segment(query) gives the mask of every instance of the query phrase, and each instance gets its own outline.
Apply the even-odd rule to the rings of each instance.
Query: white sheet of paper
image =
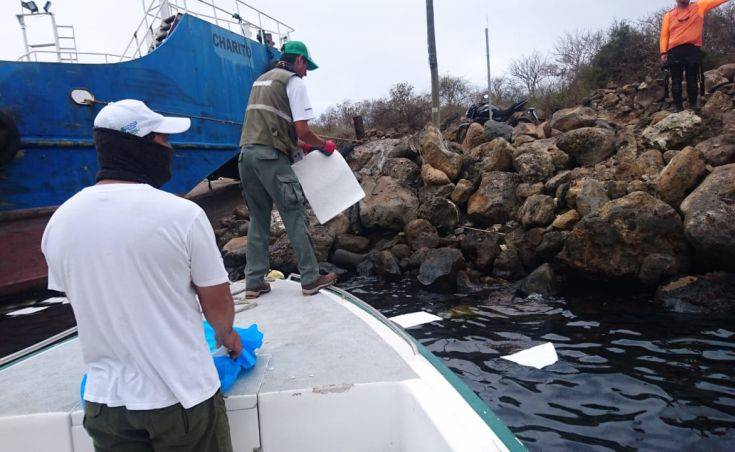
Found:
[[[56,304],[68,304],[69,302],[67,298],[63,297],[52,297],[54,298],[50,298],[43,301],[43,304],[49,304],[47,305]]]
[[[404,328],[409,328],[420,325],[437,321],[442,320],[442,318],[432,314],[425,312],[421,311],[421,312],[410,313],[397,316],[388,319],[392,321]]]
[[[516,363],[521,365],[533,367],[537,369],[541,369],[558,361],[558,356],[552,343],[548,342],[510,355],[504,356],[502,358]]]
[[[44,310],[48,308],[48,306],[44,306],[46,307],[31,307],[20,309],[6,314],[9,316],[17,316],[28,315]]]
[[[330,220],[365,197],[365,194],[347,163],[339,152],[335,152],[330,156],[326,156],[318,151],[312,151],[301,160],[293,164],[292,168],[302,187],[305,195],[320,223],[323,224]]]

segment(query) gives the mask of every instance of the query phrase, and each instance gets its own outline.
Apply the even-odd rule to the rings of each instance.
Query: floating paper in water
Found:
[[[533,367],[539,369],[555,363],[559,360],[553,344],[548,342],[510,355],[504,356],[502,358],[516,363],[521,365]]]
[[[45,307],[31,307],[25,308],[8,313],[6,314],[9,316],[19,316],[32,314],[46,309],[49,307],[47,306],[43,306]]]
[[[291,166],[299,181],[305,195],[319,222],[323,224],[364,198],[365,194],[347,163],[339,152],[335,152],[329,157],[318,151],[313,151],[304,158]]]
[[[442,320],[442,318],[426,312],[421,311],[421,312],[410,313],[397,316],[388,319],[392,321],[404,328],[408,328],[440,320]]]
[[[68,304],[69,302],[68,298],[62,297],[54,297],[45,300],[41,303],[50,305],[51,304]]]

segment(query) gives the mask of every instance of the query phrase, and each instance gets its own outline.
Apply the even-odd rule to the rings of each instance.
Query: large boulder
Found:
[[[721,86],[725,85],[731,81],[724,77],[719,71],[715,70],[711,70],[705,72],[704,76],[705,88],[707,92],[712,92]]]
[[[635,96],[635,102],[645,109],[658,102],[664,97],[664,88],[662,84],[655,82],[649,84],[645,82],[638,86],[636,95]]]
[[[463,141],[462,146],[467,151],[477,146],[490,140],[490,138],[485,136],[484,129],[482,125],[478,123],[472,123],[469,127],[466,133],[465,137]]]
[[[242,236],[240,237],[236,237],[232,239],[222,248],[223,262],[226,268],[233,269],[245,265],[246,261],[247,236]]]
[[[388,158],[383,165],[382,172],[381,170],[382,175],[391,177],[403,185],[416,185],[420,176],[420,171],[418,165],[411,160],[406,158]]]
[[[451,182],[447,175],[443,172],[435,168],[428,164],[423,164],[421,168],[421,178],[426,185],[446,185],[451,183]]]
[[[583,218],[568,235],[565,246],[559,257],[569,268],[590,279],[611,281],[620,280],[637,280],[645,284],[654,284],[663,279],[687,271],[689,264],[689,251],[680,217],[672,207],[644,192],[635,192],[622,198],[609,202],[593,213]]]
[[[552,228],[560,230],[570,230],[580,221],[581,217],[579,213],[576,210],[572,209],[556,217],[552,224]]]
[[[731,134],[722,134],[699,143],[695,149],[701,153],[707,164],[714,166],[720,166],[732,163],[735,163],[735,135]]]
[[[589,127],[594,125],[597,119],[595,112],[591,108],[585,107],[574,107],[560,110],[554,113],[550,121],[550,125],[551,129],[555,129],[560,131],[565,132],[584,127]]]
[[[682,201],[691,189],[695,187],[706,173],[705,162],[701,156],[700,152],[691,147],[688,147],[677,153],[659,175],[656,182],[658,192],[662,200],[677,208]]]
[[[418,281],[423,285],[442,290],[446,290],[450,291],[456,289],[457,273],[467,267],[463,256],[461,252],[454,248],[440,248],[429,250],[420,266],[418,277]]]
[[[377,177],[364,177],[362,185],[366,196],[359,205],[360,222],[364,228],[380,228],[389,230],[400,231],[407,223],[416,218],[419,203],[416,194],[393,178],[385,176]]]
[[[519,250],[514,245],[508,245],[501,248],[501,252],[496,259],[493,266],[493,276],[510,281],[517,281],[525,277],[527,274],[520,256]]]
[[[420,218],[409,222],[404,229],[404,233],[408,244],[413,250],[418,250],[422,248],[436,248],[440,240],[437,229],[428,221]]]
[[[605,185],[601,182],[595,179],[587,178],[583,178],[575,183],[570,189],[567,194],[567,204],[575,208],[579,214],[583,217],[597,210],[610,200]]]
[[[462,156],[450,150],[446,144],[438,128],[430,124],[423,131],[420,138],[421,148],[420,152],[424,162],[443,172],[453,181],[459,177],[462,165]]]
[[[459,210],[455,204],[448,199],[437,197],[424,202],[420,205],[417,213],[419,218],[425,219],[437,228],[437,230],[444,234],[451,232],[457,227],[459,220]]]
[[[498,138],[486,143],[480,145],[472,149],[468,153],[468,157],[475,160],[482,160],[483,171],[509,171],[512,167],[512,156],[514,149],[512,145],[502,138]]]
[[[735,103],[731,97],[723,92],[717,91],[711,96],[702,109],[702,113],[707,116],[717,118],[721,118],[724,114],[732,111]]]
[[[396,258],[390,251],[386,250],[372,253],[368,256],[368,260],[372,265],[372,271],[379,276],[388,279],[399,279],[401,276],[401,271],[398,260]]]
[[[547,263],[540,266],[525,278],[518,283],[518,293],[523,296],[534,294],[539,294],[543,296],[553,296],[558,295],[560,288],[560,284],[555,270]]]
[[[475,190],[475,184],[471,181],[466,179],[462,179],[457,182],[454,190],[450,196],[451,200],[458,205],[464,205],[469,199]]]
[[[319,262],[327,261],[333,247],[335,240],[335,236],[325,225],[317,225],[310,228],[310,233],[316,257]]]
[[[482,231],[468,230],[461,239],[461,248],[464,255],[472,264],[478,270],[485,273],[489,272],[492,268],[495,261],[501,250],[499,245],[500,239],[497,233],[490,231]]]
[[[520,176],[523,181],[528,182],[543,182],[552,176],[556,170],[552,156],[549,152],[533,147],[527,146],[517,149],[513,157],[513,166],[515,170]]]
[[[734,81],[735,75],[735,63],[729,63],[718,67],[717,71],[721,76],[725,78],[729,81]]]
[[[514,217],[519,207],[519,201],[516,196],[516,191],[517,187],[520,182],[518,175],[512,173],[498,172],[488,172],[484,174],[479,188],[470,198],[468,202],[467,212],[472,218],[481,223],[486,224],[502,224]]]
[[[584,127],[567,132],[560,136],[557,142],[558,148],[569,155],[578,163],[585,166],[592,166],[605,160],[615,151],[616,141],[615,134],[611,131],[607,129],[596,127]]]
[[[657,123],[646,128],[642,134],[645,140],[652,146],[664,151],[672,149],[680,149],[690,143],[693,137],[697,135],[701,130],[702,126],[702,119],[692,112],[687,110],[682,112],[670,114]]]
[[[655,302],[673,312],[685,313],[735,315],[735,274],[722,272],[716,272],[698,276],[686,276],[660,287],[656,293]]]
[[[507,141],[511,141],[512,139],[513,127],[505,123],[492,120],[488,120],[484,125],[484,132],[486,138],[492,140],[497,138],[501,138]]]
[[[718,167],[681,203],[681,211],[685,214],[684,224],[685,232],[690,242],[694,247],[700,260],[708,267],[726,269],[735,271],[735,163]]]
[[[364,172],[372,175],[376,175],[380,173],[382,163],[385,159],[393,150],[400,141],[396,139],[383,139],[368,142],[362,145],[355,147],[353,151],[348,155],[347,161],[352,170],[358,172],[364,170]]]
[[[362,253],[367,251],[370,246],[370,241],[368,238],[351,234],[341,234],[336,237],[334,245],[335,249],[340,249],[355,253]]]
[[[553,198],[549,196],[539,194],[528,197],[518,212],[518,218],[526,229],[539,226],[543,227],[547,226],[554,220],[555,208],[555,204]]]
[[[284,234],[277,239],[269,248],[269,259],[271,268],[279,271],[286,275],[298,272],[297,265],[297,260],[286,234]]]

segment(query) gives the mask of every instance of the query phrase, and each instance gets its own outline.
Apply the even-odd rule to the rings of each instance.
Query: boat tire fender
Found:
[[[0,166],[3,166],[12,161],[19,151],[21,142],[20,137],[20,133],[13,118],[8,112],[0,110]]]

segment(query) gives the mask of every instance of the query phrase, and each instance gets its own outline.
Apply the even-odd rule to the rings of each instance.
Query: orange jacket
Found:
[[[705,14],[710,10],[730,0],[699,0],[701,1],[691,3],[688,7],[683,8],[677,7],[665,14],[662,25],[660,40],[660,50],[662,54],[666,53],[675,47],[686,44],[693,44],[699,47],[703,46],[703,24]]]

